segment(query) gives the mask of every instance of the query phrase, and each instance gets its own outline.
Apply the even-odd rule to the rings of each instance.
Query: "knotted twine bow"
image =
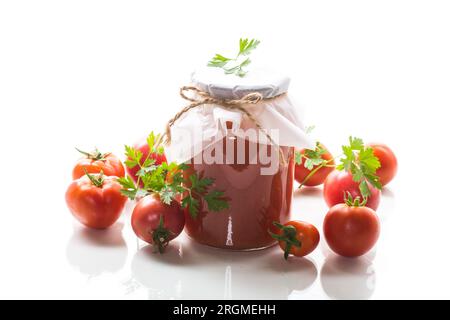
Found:
[[[249,118],[255,125],[257,129],[263,132],[268,139],[273,145],[277,145],[266,131],[264,131],[262,127],[252,114],[244,107],[247,105],[254,105],[262,101],[267,101],[276,99],[285,93],[269,98],[264,98],[262,94],[258,92],[249,93],[240,99],[222,99],[211,96],[210,94],[193,86],[184,86],[180,88],[180,96],[184,99],[191,102],[191,103],[178,112],[172,119],[170,119],[166,125],[165,138],[165,144],[170,146],[171,140],[171,135],[170,128],[182,115],[199,106],[207,104],[215,104],[232,111],[237,110],[241,112]],[[199,97],[193,98],[185,95],[190,91],[194,92]],[[284,157],[279,147],[279,152],[283,163],[285,163]]]

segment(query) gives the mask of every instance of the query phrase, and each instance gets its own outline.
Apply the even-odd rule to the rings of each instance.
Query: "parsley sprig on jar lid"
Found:
[[[253,50],[257,48],[260,43],[260,41],[256,39],[252,39],[244,38],[246,39],[241,38],[239,41],[239,50],[237,54],[234,58],[228,58],[220,54],[216,54],[208,63],[208,67],[214,67],[223,69],[225,74],[232,74],[236,75],[240,77],[244,77],[248,71],[244,70],[251,62],[250,58],[248,57]]]

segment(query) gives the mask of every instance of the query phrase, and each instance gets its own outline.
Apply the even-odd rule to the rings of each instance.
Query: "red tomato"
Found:
[[[330,248],[337,254],[347,257],[355,257],[360,256],[366,253],[375,245],[379,236],[380,228],[379,220],[374,210],[363,206],[350,206],[346,204],[337,204],[331,208],[325,217],[323,226],[324,236]]]
[[[124,208],[127,198],[120,193],[121,187],[114,177],[110,177],[98,175],[92,175],[91,178],[98,182],[96,184],[86,175],[78,179],[73,181],[68,188],[65,197],[67,205],[74,216],[83,224],[88,227],[99,229],[107,228],[116,222]]]
[[[149,156],[149,147],[147,143],[146,139],[145,139],[134,145],[134,149],[138,150],[143,153],[140,163],[142,165],[146,159],[150,158],[155,160],[155,165],[159,165],[163,162],[167,162],[167,160],[164,154],[152,153]],[[132,168],[126,168],[128,173],[132,178],[136,183],[138,178],[137,176],[137,172],[139,171],[139,166],[136,166]]]
[[[155,195],[149,195],[140,200],[136,205],[132,214],[131,222],[133,230],[139,238],[148,243],[156,246],[161,253],[170,241],[178,236],[182,232],[185,223],[185,219],[182,208],[177,201],[172,201],[170,205],[165,204]]]
[[[348,191],[353,198],[359,197],[362,198],[359,188],[359,183],[353,181],[352,175],[348,172],[344,171],[338,171],[336,170],[330,174],[325,181],[324,188],[323,192],[325,201],[330,208],[336,204],[345,202],[345,195]],[[366,206],[376,210],[379,205],[381,192],[377,189],[369,184],[369,189],[371,194],[368,199]]]
[[[276,222],[274,224],[278,229],[276,233],[271,233],[272,237],[278,240],[280,248],[285,252],[284,258],[287,259],[289,254],[299,257],[305,256],[312,252],[318,245],[320,238],[319,232],[315,226],[309,223],[301,221],[290,221],[282,225]]]
[[[72,177],[74,180],[79,178],[85,175],[85,169],[88,173],[93,174],[103,172],[103,174],[107,176],[111,176],[124,177],[126,172],[122,163],[118,157],[111,153],[105,153],[103,154],[96,150],[91,153],[79,151],[85,156],[78,161],[73,169],[72,173]]]
[[[374,155],[380,160],[381,166],[376,172],[376,174],[379,178],[380,183],[384,186],[388,184],[395,176],[397,172],[398,165],[396,156],[391,149],[387,146],[383,144],[375,143],[371,143],[367,145],[374,149]]]
[[[310,172],[317,168],[315,165],[312,170],[308,170],[308,169],[304,167],[304,163],[300,164],[301,165],[295,164],[295,179],[299,184],[303,183],[304,186],[317,186],[323,184],[326,178],[334,169],[333,167],[323,167],[314,173],[308,180],[304,182],[305,178],[310,174]],[[327,151],[320,157],[325,160],[331,160],[328,165],[334,165],[333,157],[329,151],[322,145],[320,146]],[[303,155],[305,152],[305,148],[299,151]]]

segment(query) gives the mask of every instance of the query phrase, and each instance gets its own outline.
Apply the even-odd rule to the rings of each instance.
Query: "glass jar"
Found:
[[[218,212],[211,212],[204,201],[200,199],[199,213],[193,218],[186,209],[186,232],[191,238],[199,243],[219,248],[237,250],[254,250],[268,247],[276,243],[268,231],[274,231],[273,221],[284,223],[289,220],[293,193],[294,171],[294,147],[314,147],[305,135],[296,109],[286,94],[290,79],[267,71],[250,73],[244,78],[220,74],[211,74],[216,71],[207,70],[207,72],[194,73],[192,79],[193,86],[213,97],[224,99],[240,99],[248,93],[260,93],[264,99],[255,104],[242,106],[253,116],[253,120],[238,110],[231,110],[215,104],[205,104],[191,110],[172,126],[170,134],[174,137],[168,154],[172,159],[190,164],[190,168],[197,174],[214,180],[212,188],[223,191],[229,204],[229,208]],[[187,142],[186,138],[195,131],[202,133],[200,138],[194,138]],[[264,134],[269,140],[261,139],[261,130],[257,129],[258,125],[264,129]],[[246,134],[250,130],[257,130],[259,135]],[[211,163],[211,158],[225,160]]]
[[[279,167],[273,175],[261,175],[260,170],[263,165],[259,161],[255,164],[249,163],[248,156],[249,145],[254,143],[245,140],[246,150],[246,162],[239,164],[192,164],[192,168],[199,174],[214,179],[214,188],[225,192],[225,196],[229,203],[229,209],[218,212],[209,212],[205,203],[200,199],[200,213],[194,218],[186,211],[186,223],[185,230],[190,237],[200,243],[216,247],[237,250],[251,250],[265,248],[272,245],[276,242],[267,231],[273,228],[273,222],[277,221],[283,223],[289,221],[293,190],[294,168],[294,149],[290,147],[281,147],[281,151],[287,160],[285,164],[280,163]],[[235,154],[237,150],[237,145],[242,139],[233,135],[229,135],[222,140],[215,143],[221,146],[226,145],[226,141],[231,139],[235,149]],[[275,152],[276,147],[270,146],[270,152]],[[256,147],[262,147],[260,143],[256,143]],[[207,148],[212,148],[218,147],[214,145]],[[225,157],[228,151],[224,150]],[[209,153],[207,149],[203,153]]]

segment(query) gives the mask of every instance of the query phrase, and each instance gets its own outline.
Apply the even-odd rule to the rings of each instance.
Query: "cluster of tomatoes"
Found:
[[[369,251],[377,242],[380,230],[380,224],[376,213],[380,200],[381,191],[369,184],[370,197],[362,197],[360,185],[349,170],[336,170],[335,160],[331,154],[324,146],[320,145],[322,151],[319,156],[323,161],[321,165],[308,166],[301,164],[295,164],[295,179],[304,187],[314,187],[324,184],[323,193],[325,201],[330,208],[324,219],[323,226],[323,234],[330,248],[337,254],[348,257],[357,257]],[[140,166],[125,167],[117,156],[111,153],[102,153],[97,150],[89,153],[78,150],[84,155],[74,166],[72,174],[73,180],[66,192],[66,202],[74,217],[87,227],[98,229],[108,228],[118,220],[128,199],[119,180],[128,174],[136,184],[141,184],[138,178]],[[165,246],[182,232],[185,222],[184,212],[177,200],[167,204],[162,202],[159,196],[150,194],[138,200],[133,210],[131,221],[133,230],[139,238],[157,247],[161,253]],[[309,223],[301,221],[291,221],[283,224],[273,221],[277,231],[270,234],[278,241],[287,259],[289,255],[305,256],[314,251],[320,240],[319,232],[316,227]],[[381,186],[388,184],[397,173],[397,160],[391,149],[381,144],[370,144],[366,146],[374,151],[372,155],[380,162],[375,174]],[[133,147],[143,155],[142,159],[151,159],[157,167],[167,161],[163,153],[152,152],[145,141]],[[296,151],[302,156],[308,149]]]
[[[120,217],[128,198],[123,193],[123,186],[117,181],[125,176],[126,172],[137,184],[138,180],[138,166],[131,168],[125,167],[117,156],[111,153],[102,153],[97,150],[93,152],[85,152],[78,150],[84,155],[75,165],[72,172],[73,180],[67,189],[65,197],[69,210],[78,221],[87,227],[97,229],[105,229],[114,224]],[[170,240],[178,236],[183,230],[185,221],[184,212],[177,201],[172,201],[170,205],[163,203],[157,195],[149,195],[138,199],[132,214],[131,221],[133,230],[139,238],[157,247],[161,253]],[[153,158],[155,166],[167,161],[164,154],[150,152],[148,145],[145,141],[134,146],[134,148],[143,154],[143,159]]]
[[[359,184],[350,171],[344,170],[336,170],[333,156],[325,147],[321,146],[325,152],[320,156],[328,165],[320,167],[316,165],[308,169],[302,164],[296,164],[295,171],[295,179],[304,187],[315,187],[323,184],[323,194],[325,201],[330,209],[324,218],[323,227],[323,234],[329,246],[335,253],[347,257],[358,257],[368,252],[377,242],[380,231],[380,223],[376,211],[379,205],[381,194],[380,190],[368,184],[370,196],[364,198],[361,193]],[[281,247],[285,252],[285,258],[290,254],[297,256],[304,256],[310,253],[317,247],[320,237],[317,228],[307,222],[297,221],[291,221],[283,225],[276,224],[279,228],[279,232],[272,236],[279,241]],[[373,150],[373,155],[379,160],[380,166],[376,171],[376,175],[381,186],[385,186],[395,177],[397,170],[397,159],[392,150],[384,144],[370,144],[366,145]],[[301,154],[305,153],[306,149],[297,151]]]

